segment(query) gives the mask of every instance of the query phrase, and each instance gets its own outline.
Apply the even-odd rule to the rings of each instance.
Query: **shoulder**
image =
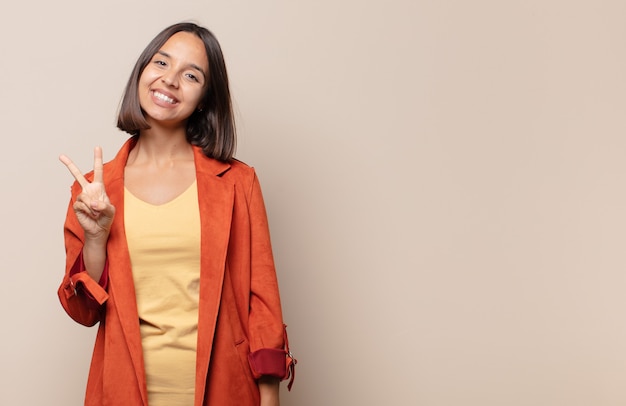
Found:
[[[255,169],[251,166],[240,160],[234,158],[227,161],[221,161],[206,156],[199,147],[195,147],[196,172],[198,176],[210,178],[216,177],[223,182],[233,184],[239,192],[246,192],[251,190],[256,178]]]
[[[229,162],[230,166],[229,170],[224,173],[223,178],[241,187],[242,191],[249,191],[254,183],[256,179],[256,173],[254,167],[253,167],[242,161],[237,159],[233,159]]]
[[[243,180],[244,179],[251,178],[255,176],[255,171],[254,167],[240,160],[233,158],[227,163],[230,165],[229,169],[225,172],[223,176],[227,178]]]
[[[231,169],[232,169],[236,171],[240,171],[244,173],[253,172],[254,172],[254,168],[246,163],[238,159],[234,158],[230,160]]]

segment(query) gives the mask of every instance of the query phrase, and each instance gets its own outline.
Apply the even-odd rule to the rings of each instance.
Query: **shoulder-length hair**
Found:
[[[206,90],[197,110],[188,118],[186,132],[187,141],[193,145],[199,146],[208,157],[223,161],[228,161],[233,158],[236,147],[236,133],[227,73],[223,54],[219,43],[214,35],[207,29],[191,22],[182,22],[168,27],[159,33],[147,46],[138,58],[125,88],[118,115],[117,127],[122,130],[132,135],[138,135],[141,130],[150,128],[140,105],[138,93],[138,84],[140,76],[152,58],[171,36],[181,31],[192,33],[199,37],[204,43],[209,65],[208,81]]]

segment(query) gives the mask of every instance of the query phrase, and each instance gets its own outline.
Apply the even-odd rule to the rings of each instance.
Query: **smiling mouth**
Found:
[[[175,103],[175,100],[163,94],[156,91],[153,91],[153,95],[160,100],[161,100],[168,103],[173,104]]]

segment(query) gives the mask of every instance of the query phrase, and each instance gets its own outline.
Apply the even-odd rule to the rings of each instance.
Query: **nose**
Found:
[[[163,83],[169,86],[177,88],[178,86],[178,82],[177,77],[175,73],[170,71],[171,72],[165,72],[162,77],[161,79]]]

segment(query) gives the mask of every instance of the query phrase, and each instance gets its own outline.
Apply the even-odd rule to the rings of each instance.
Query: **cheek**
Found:
[[[140,105],[143,109],[149,97],[149,90],[151,85],[154,81],[153,75],[151,75],[145,71],[140,77],[138,82],[137,91]]]
[[[195,99],[196,105],[201,103],[204,95],[204,92],[198,92]]]
[[[184,100],[187,107],[191,110],[195,109],[200,103],[205,92],[200,91],[193,86],[184,86],[179,89],[181,95]]]
[[[202,87],[202,89],[196,91],[198,92],[195,94],[195,98],[196,104],[200,104],[202,101],[206,93],[206,88]]]
[[[144,86],[144,87],[148,86],[152,83],[158,78],[158,74],[157,73],[152,71],[148,68],[146,68],[139,78],[139,86]]]

